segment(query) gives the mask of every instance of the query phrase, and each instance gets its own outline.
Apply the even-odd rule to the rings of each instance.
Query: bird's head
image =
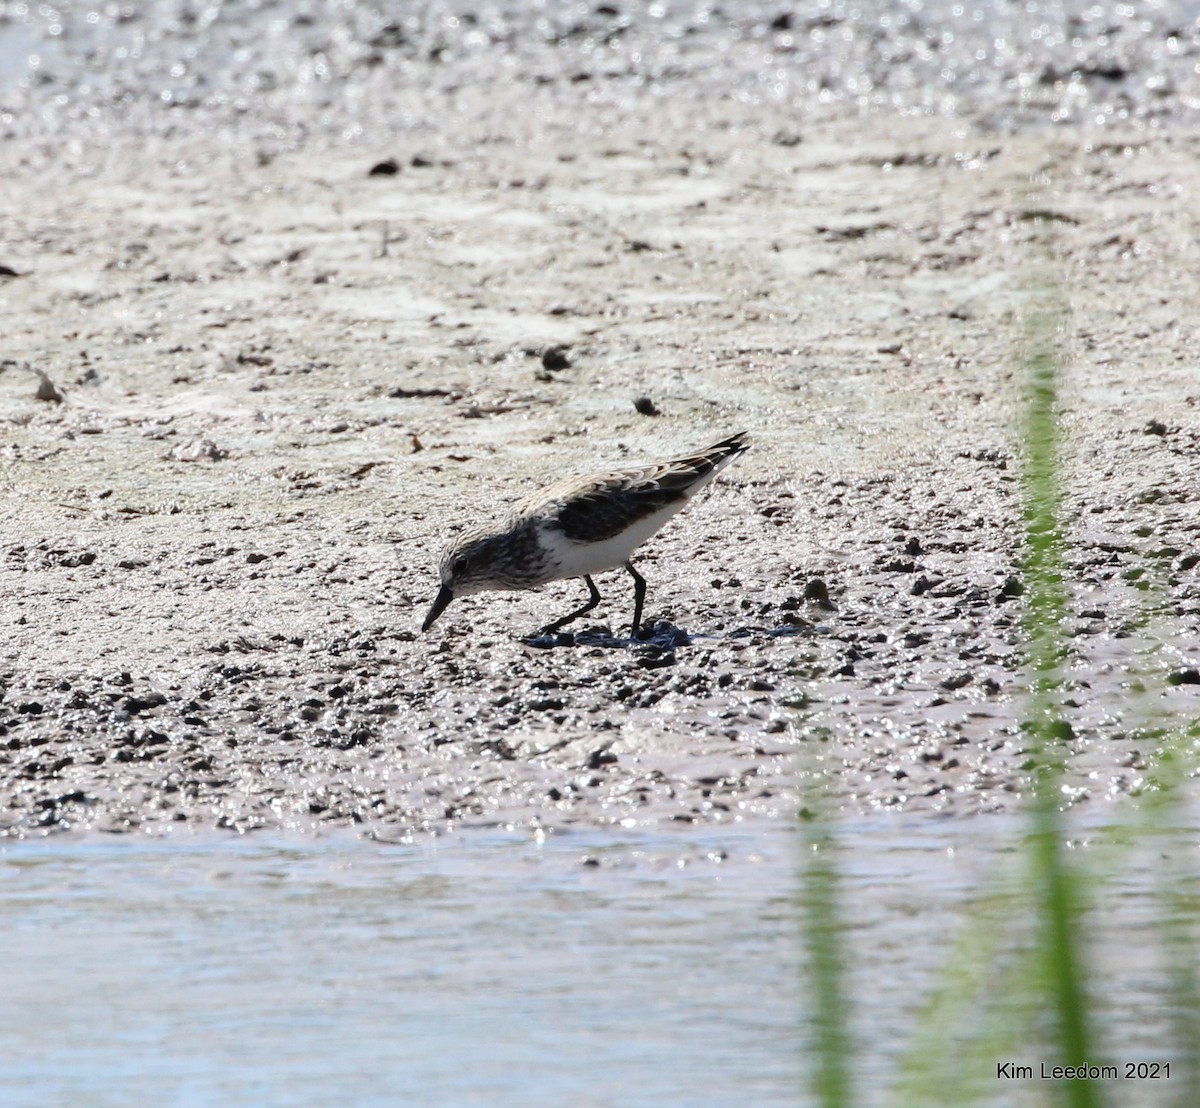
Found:
[[[496,574],[498,567],[496,545],[498,540],[494,533],[470,530],[462,533],[447,547],[441,558],[439,568],[441,587],[422,625],[422,631],[426,631],[454,599],[490,589],[506,587],[506,582]]]

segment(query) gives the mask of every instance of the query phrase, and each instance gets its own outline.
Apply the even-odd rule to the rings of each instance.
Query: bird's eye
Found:
[[[451,566],[452,572],[456,575],[461,574],[465,569],[467,565],[467,560],[465,556],[460,556],[453,559]]]

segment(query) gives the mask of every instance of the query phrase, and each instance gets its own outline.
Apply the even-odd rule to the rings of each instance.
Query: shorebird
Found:
[[[484,591],[534,589],[550,581],[583,577],[590,595],[584,605],[542,628],[539,634],[551,634],[594,608],[602,599],[591,575],[623,567],[634,580],[634,606],[631,635],[639,631],[647,582],[630,563],[633,553],[721,471],[749,447],[749,434],[740,432],[697,452],[665,462],[617,469],[563,480],[518,502],[496,523],[465,530],[451,542],[440,560],[441,587],[421,626],[426,631],[454,599]]]

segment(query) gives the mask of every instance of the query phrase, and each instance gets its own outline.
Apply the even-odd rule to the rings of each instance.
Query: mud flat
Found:
[[[894,808],[965,814],[1013,806],[1028,774],[1020,723],[1018,496],[1021,317],[1049,277],[1063,289],[1072,511],[1071,800],[1095,802],[1142,788],[1158,725],[1198,709],[1200,423],[1197,326],[1200,134],[1194,125],[1200,33],[1183,8],[1106,24],[1102,7],[956,21],[949,13],[664,4],[636,17],[610,5],[434,12],[393,24],[360,10],[155,7],[2,16],[0,34],[3,367],[0,384],[0,830],[13,837],[62,830],[353,826],[384,838],[461,826],[554,828],[786,819],[805,779],[829,778],[846,810]],[[567,471],[670,455],[745,426],[757,448],[645,549],[651,642],[616,638],[631,609],[625,577],[603,578],[599,620],[550,648],[521,638],[581,598],[580,584],[463,600],[425,637],[416,630],[436,587],[436,554],[454,528]]]

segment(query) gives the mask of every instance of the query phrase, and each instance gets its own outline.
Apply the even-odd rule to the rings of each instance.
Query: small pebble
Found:
[[[827,610],[832,610],[834,606],[829,596],[827,584],[821,578],[810,578],[805,587],[804,595],[805,600]]]
[[[39,378],[39,384],[35,394],[36,399],[43,402],[62,403],[65,398],[63,394],[54,383],[44,372],[37,370],[36,372]]]
[[[546,348],[542,355],[542,367],[548,371],[561,371],[571,368],[572,363],[566,354],[570,347],[557,345]]]

